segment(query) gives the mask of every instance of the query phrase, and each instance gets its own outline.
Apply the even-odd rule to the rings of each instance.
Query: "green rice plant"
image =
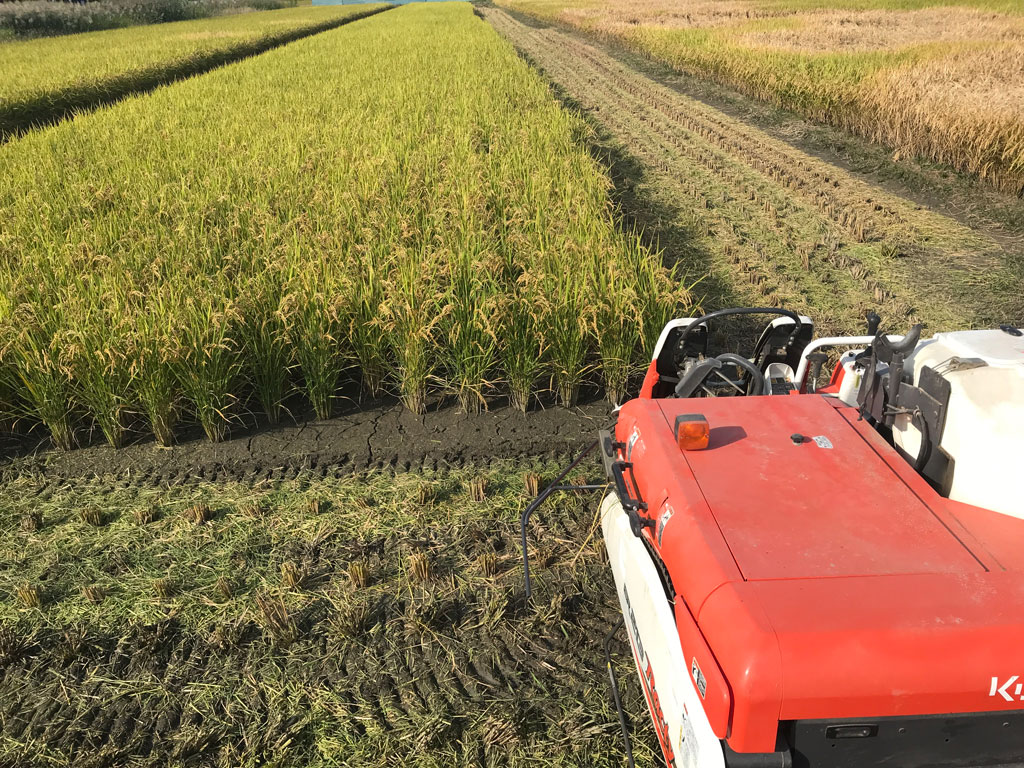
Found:
[[[566,407],[574,406],[588,367],[588,358],[591,346],[592,308],[584,275],[577,271],[563,270],[559,272],[552,270],[552,275],[546,287],[541,325],[554,391],[560,404]]]
[[[227,436],[233,408],[238,400],[233,391],[239,380],[241,364],[234,336],[239,314],[234,304],[210,291],[199,288],[193,292],[183,292],[179,297],[180,309],[177,345],[172,366],[177,382],[185,396],[189,400],[208,439],[212,442],[219,442]]]
[[[157,443],[166,447],[174,443],[174,431],[179,415],[178,407],[181,389],[174,371],[182,366],[178,359],[178,346],[173,341],[173,331],[170,308],[166,301],[156,298],[146,307],[139,307],[133,314],[137,329],[135,354],[130,366],[136,400],[146,418]]]
[[[562,403],[571,404],[584,381],[600,381],[602,320],[595,318],[594,276],[603,269],[619,275],[623,290],[641,294],[629,281],[647,279],[634,260],[662,272],[658,258],[616,227],[608,197],[609,181],[579,139],[587,133],[581,118],[562,109],[542,79],[464,5],[409,6],[248,59],[0,146],[0,296],[0,382],[10,382],[2,396],[12,413],[46,425],[59,445],[70,447],[79,418],[89,415],[115,444],[138,412],[162,445],[172,444],[179,420],[194,415],[211,440],[223,439],[246,402],[259,402],[271,422],[278,418],[295,371],[301,372],[301,390],[319,417],[329,417],[344,375],[358,365],[364,395],[393,386],[409,409],[422,414],[430,398],[455,391],[468,412],[484,407],[486,395],[505,394],[524,411],[547,373]],[[362,73],[387,57],[391,76],[367,79]],[[656,303],[673,291],[655,279]],[[322,78],[295,78],[301,71],[320,71]]]
[[[318,418],[325,419],[330,418],[340,377],[349,364],[350,357],[345,331],[349,324],[346,289],[340,280],[326,280],[323,272],[315,268],[299,277],[284,299],[283,310],[289,340],[302,372],[305,392]]]
[[[69,332],[71,340],[69,360],[73,373],[76,398],[92,415],[111,447],[118,448],[122,446],[127,429],[127,421],[130,408],[133,372],[130,362],[135,332],[128,308],[122,300],[123,294],[116,291],[99,292],[96,286],[86,282],[89,276],[84,275],[69,301],[81,300],[81,306],[70,309],[77,322]]]
[[[610,264],[604,269],[598,269],[595,276],[596,309],[593,317],[606,396],[612,405],[619,405],[625,395],[630,376],[633,371],[636,352],[641,343],[640,310],[638,297],[634,292],[632,282],[621,272],[618,264]]]
[[[359,367],[364,392],[375,398],[382,392],[386,372],[389,368],[387,346],[381,309],[386,293],[382,277],[387,268],[386,262],[381,262],[375,253],[357,255],[350,320],[349,335],[354,355]]]
[[[64,114],[201,71],[305,35],[356,19],[383,8],[379,4],[356,7],[300,8],[98,32],[75,36],[10,42],[0,46],[0,69],[5,75],[0,85],[0,139],[34,124],[46,122]]]
[[[59,309],[48,305],[42,296],[25,297],[38,303],[23,303],[10,321],[10,335],[3,351],[4,362],[14,370],[20,385],[19,395],[26,408],[26,415],[42,422],[49,431],[55,445],[62,450],[70,450],[75,442],[72,402],[72,370],[68,362],[68,355],[72,347],[63,336],[63,318]]]
[[[525,277],[510,292],[499,299],[498,324],[501,330],[501,342],[498,353],[512,404],[516,408],[525,413],[529,406],[530,399],[543,368],[544,338],[540,331],[538,307],[530,285]]]
[[[392,277],[394,288],[386,305],[388,317],[387,333],[392,355],[396,361],[395,375],[402,400],[408,409],[417,415],[426,411],[427,386],[434,369],[434,343],[433,332],[438,320],[439,303],[432,274],[434,266],[422,253],[408,252],[399,259]]]
[[[253,280],[240,299],[241,322],[237,331],[242,345],[247,377],[269,423],[278,424],[287,391],[293,356],[281,306],[283,289],[282,279],[276,270],[267,270]]]
[[[460,404],[467,413],[479,413],[486,403],[483,393],[497,358],[497,337],[493,322],[498,288],[487,265],[479,263],[477,254],[467,250],[455,254],[449,267],[449,294],[444,322],[445,343],[442,348],[446,360],[452,387],[458,396]]]

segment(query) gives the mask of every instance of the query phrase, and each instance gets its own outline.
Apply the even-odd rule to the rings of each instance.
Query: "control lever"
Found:
[[[867,327],[867,335],[872,336],[876,336],[881,322],[881,317],[873,310],[869,310],[866,315]]]
[[[819,351],[808,354],[807,359],[810,364],[810,372],[807,381],[807,393],[812,394],[816,391],[817,383],[822,368],[828,357],[826,353]]]

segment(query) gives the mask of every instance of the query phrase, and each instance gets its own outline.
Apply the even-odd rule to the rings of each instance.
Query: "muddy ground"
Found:
[[[196,480],[253,481],[293,478],[299,472],[336,476],[369,469],[432,470],[470,465],[483,466],[508,458],[562,456],[580,449],[611,421],[611,408],[606,401],[593,397],[587,403],[571,409],[537,407],[525,414],[506,406],[497,406],[478,415],[468,415],[455,406],[437,407],[421,417],[411,413],[396,400],[339,408],[336,417],[318,422],[308,413],[283,426],[271,427],[257,423],[235,431],[225,443],[209,443],[197,426],[176,445],[165,449],[146,439],[121,449],[111,449],[95,434],[92,444],[66,452],[50,450],[48,442],[21,435],[8,438],[6,463],[0,466],[0,479],[36,474],[52,482],[98,477],[125,483],[177,484]]]

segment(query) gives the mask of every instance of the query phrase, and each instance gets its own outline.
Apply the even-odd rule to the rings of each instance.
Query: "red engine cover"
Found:
[[[820,396],[634,400],[621,409],[616,432],[634,466],[637,488],[657,526],[646,533],[662,560],[724,679],[732,709],[727,714],[708,710],[712,725],[736,752],[773,751],[780,719],[857,718],[1024,709],[1021,693],[1005,682],[1017,674],[1024,681],[1024,579],[1020,550],[1007,546],[1007,539],[1024,544],[1024,521],[950,502],[937,495],[853,410]],[[712,428],[708,449],[681,453],[673,438],[675,416],[696,411],[706,416]]]

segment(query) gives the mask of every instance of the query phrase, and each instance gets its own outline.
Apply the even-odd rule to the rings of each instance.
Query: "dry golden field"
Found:
[[[1024,188],[1024,4],[1002,0],[969,0],[955,4],[933,0],[703,0],[498,0],[500,5],[626,45],[685,72],[708,77],[756,97],[890,146],[895,152],[936,161],[987,180],[1000,189],[1021,195]]]

